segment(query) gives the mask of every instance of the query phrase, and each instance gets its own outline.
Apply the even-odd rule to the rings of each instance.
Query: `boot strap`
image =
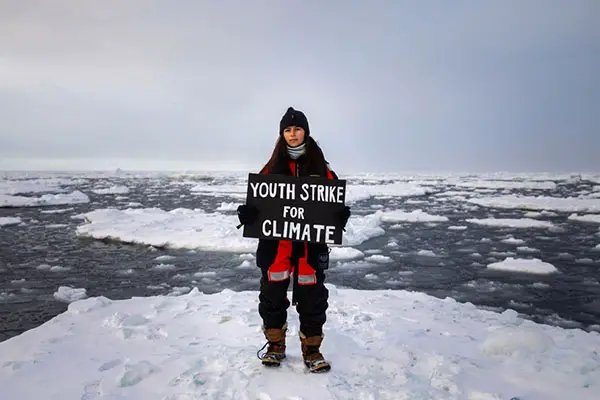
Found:
[[[280,348],[284,347],[278,342],[273,342],[267,341],[257,352],[257,357],[262,360],[265,358],[276,358],[277,356],[278,355],[283,353],[283,351],[274,352],[268,350],[262,353],[261,353],[265,348],[266,347],[270,345],[275,345],[280,347]]]

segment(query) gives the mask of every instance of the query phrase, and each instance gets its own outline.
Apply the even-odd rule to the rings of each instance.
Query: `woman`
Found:
[[[328,291],[324,284],[325,277],[324,270],[328,269],[329,251],[327,244],[260,239],[258,245],[256,255],[257,264],[262,270],[259,299],[259,313],[263,321],[263,329],[267,342],[263,348],[268,345],[267,351],[259,357],[266,366],[278,366],[285,357],[287,322],[287,310],[290,305],[287,295],[289,284],[293,282],[293,302],[299,315],[300,323],[300,330],[299,334],[304,362],[311,372],[321,372],[330,370],[330,365],[319,351],[323,338],[323,326],[326,320],[326,311],[328,307]],[[264,174],[283,174],[293,176],[317,176],[338,179],[337,175],[330,169],[321,149],[310,134],[308,121],[304,113],[290,107],[280,121],[279,137],[270,159],[260,171]],[[241,224],[252,224],[257,216],[259,210],[242,204],[238,209],[238,216]],[[350,209],[346,206],[338,216],[341,226],[345,227],[350,215]]]

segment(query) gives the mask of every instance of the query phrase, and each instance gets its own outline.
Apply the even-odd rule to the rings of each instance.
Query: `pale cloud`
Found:
[[[597,150],[600,146],[600,84],[596,71],[600,70],[600,4],[594,1],[456,2],[435,6],[421,2],[319,2],[267,1],[179,2],[172,4],[138,0],[134,1],[107,1],[5,2],[0,9],[0,168],[120,164],[139,165],[190,165],[260,167],[270,154],[282,113],[291,105],[306,111],[315,137],[323,146],[329,159],[343,170],[600,170]]]

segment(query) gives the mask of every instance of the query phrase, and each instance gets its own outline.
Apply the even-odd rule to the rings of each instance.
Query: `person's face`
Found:
[[[295,126],[289,126],[284,129],[283,135],[287,143],[290,147],[295,147],[300,145],[304,142],[305,136],[305,132],[303,128]]]

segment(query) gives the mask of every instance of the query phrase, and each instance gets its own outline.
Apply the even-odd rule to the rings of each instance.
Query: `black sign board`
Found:
[[[335,180],[319,177],[297,177],[274,174],[249,174],[246,204],[256,207],[259,211],[258,217],[254,223],[244,226],[243,237],[298,241],[315,243],[342,244],[342,228],[336,214],[345,206],[346,180]]]

